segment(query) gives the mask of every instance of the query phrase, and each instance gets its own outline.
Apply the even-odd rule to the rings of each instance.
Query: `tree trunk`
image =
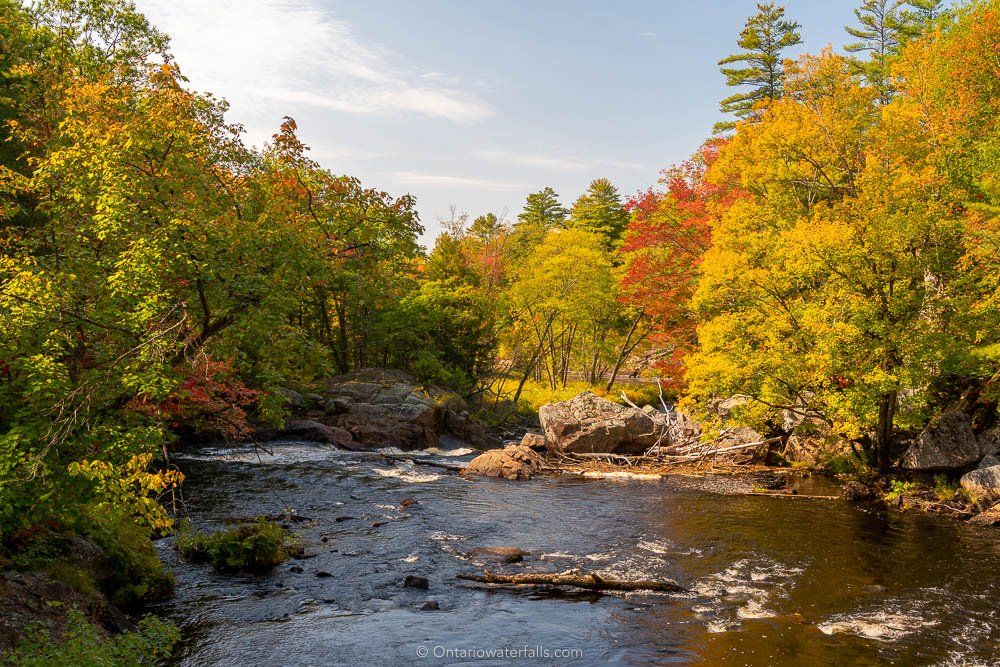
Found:
[[[898,396],[895,390],[881,396],[879,402],[879,415],[875,446],[873,450],[874,461],[871,462],[881,475],[889,472],[891,460],[891,452],[893,441],[893,426]]]

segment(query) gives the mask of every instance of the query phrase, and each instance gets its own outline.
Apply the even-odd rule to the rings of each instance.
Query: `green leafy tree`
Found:
[[[725,98],[719,106],[722,113],[735,115],[738,120],[754,118],[756,104],[778,98],[782,95],[784,77],[783,54],[787,49],[801,43],[798,23],[784,19],[785,8],[771,3],[757,4],[758,12],[748,19],[737,43],[742,51],[722,59],[719,64],[728,86],[749,88]],[[735,127],[737,121],[724,121],[715,124],[714,131],[718,133],[729,131]]]

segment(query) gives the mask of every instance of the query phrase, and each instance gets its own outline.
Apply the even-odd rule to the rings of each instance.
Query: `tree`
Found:
[[[704,254],[711,245],[711,226],[714,214],[731,203],[739,194],[737,190],[711,183],[706,175],[726,141],[717,139],[708,142],[687,162],[665,171],[661,179],[666,191],[656,192],[651,189],[634,197],[628,204],[631,216],[623,247],[624,269],[620,284],[621,300],[636,309],[648,323],[648,330],[638,336],[648,336],[662,354],[655,366],[670,388],[678,389],[682,384],[685,358],[697,345],[696,320],[690,306]]]
[[[570,211],[569,226],[586,230],[603,238],[605,249],[611,250],[619,246],[627,226],[629,216],[622,202],[617,188],[607,178],[598,178],[591,182],[586,192],[577,199]]]
[[[720,109],[723,114],[735,114],[738,120],[755,118],[755,105],[780,98],[783,88],[784,72],[782,64],[783,54],[786,49],[801,43],[798,23],[784,19],[785,9],[772,3],[757,4],[758,13],[748,19],[737,43],[743,51],[720,60],[719,64],[728,86],[752,88],[734,94],[721,101]],[[715,124],[714,131],[718,133],[729,131],[736,126],[736,121],[724,121]],[[735,68],[728,65],[741,65]]]
[[[524,208],[518,216],[518,222],[514,224],[513,232],[514,250],[516,255],[523,257],[530,253],[531,249],[541,241],[550,230],[564,226],[567,214],[567,210],[561,205],[557,193],[550,187],[545,187],[540,191],[528,195]]]
[[[892,58],[898,53],[900,46],[908,31],[908,19],[903,10],[904,0],[865,0],[861,6],[853,11],[860,25],[844,27],[848,34],[858,40],[845,46],[846,51],[853,54],[868,53],[870,58],[866,61],[859,58],[851,60],[857,69],[878,92],[883,103],[887,103],[893,92],[890,76],[889,67]]]

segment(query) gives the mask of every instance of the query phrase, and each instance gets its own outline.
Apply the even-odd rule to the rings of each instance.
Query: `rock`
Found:
[[[401,500],[400,505],[401,508],[406,508],[419,503],[416,499],[408,497]]]
[[[843,488],[844,496],[846,500],[854,502],[864,501],[874,499],[877,495],[875,489],[858,481],[848,481]]]
[[[324,571],[317,571],[315,574],[316,577],[321,578],[329,578],[333,576],[331,573]]]
[[[286,439],[316,442],[350,448],[353,443],[353,439],[350,433],[344,429],[334,426],[329,426],[318,421],[305,419],[297,420],[287,420],[281,429],[263,434],[259,433],[257,438],[268,440]]]
[[[658,442],[663,429],[650,414],[639,409],[616,404],[599,397],[588,390],[568,401],[544,405],[539,411],[539,418],[544,431],[548,450],[555,453],[594,453],[641,454]]]
[[[728,419],[737,409],[747,404],[751,400],[746,396],[733,396],[726,399],[716,399],[710,403],[710,409],[724,419]]]
[[[92,622],[110,634],[136,628],[125,614],[115,607],[100,593],[90,595],[81,593],[41,572],[2,571],[0,575],[0,656],[19,642],[30,631],[41,630],[47,633],[60,633],[65,625],[67,610],[75,608],[79,610]]]
[[[1000,525],[1000,502],[992,507],[970,518],[967,522],[971,524],[989,526]]]
[[[980,469],[987,468],[1000,465],[1000,458],[998,458],[993,454],[986,454],[980,462],[977,467]]]
[[[546,440],[544,434],[530,433],[526,433],[520,442],[521,446],[527,447],[536,451],[545,451],[546,447]]]
[[[290,407],[295,408],[302,408],[305,404],[305,400],[302,394],[290,389],[282,387],[279,387],[274,391],[282,397],[284,403]]]
[[[540,472],[544,464],[544,460],[539,454],[528,448],[521,445],[512,445],[499,450],[490,450],[474,458],[464,470],[462,474],[473,474],[514,480],[527,479]]]
[[[814,466],[821,465],[838,456],[850,454],[850,444],[845,440],[834,435],[819,433],[805,435],[794,432],[787,440],[783,454],[787,462]]]
[[[423,589],[425,590],[429,588],[429,582],[426,577],[415,575],[406,575],[404,582],[404,587]]]
[[[924,429],[917,441],[908,448],[901,461],[902,467],[907,469],[932,471],[958,469],[976,463],[981,457],[980,450],[972,426],[970,418],[962,412],[950,411],[942,414],[935,422]]]
[[[984,455],[991,455],[1000,456],[1000,425],[984,432],[979,436],[978,441],[980,453]]]
[[[531,553],[516,547],[478,547],[474,548],[468,552],[467,556],[473,559],[512,563],[522,562],[526,556],[531,556]]]
[[[979,468],[963,475],[960,480],[960,485],[974,497],[978,499],[987,499],[1000,497],[1000,465],[996,465],[988,467]]]
[[[301,573],[304,571],[302,567],[297,565],[289,568],[289,572],[296,573],[296,574]]]
[[[438,610],[440,609],[439,602],[431,600],[426,602],[419,608],[423,611]]]

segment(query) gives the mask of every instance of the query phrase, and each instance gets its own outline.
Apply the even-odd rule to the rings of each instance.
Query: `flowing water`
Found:
[[[168,538],[158,546],[177,577],[177,595],[159,611],[181,625],[185,639],[175,662],[182,665],[604,664],[807,665],[1000,665],[1000,531],[963,525],[951,520],[827,500],[732,495],[740,480],[678,477],[655,480],[548,478],[516,483],[465,479],[441,469],[389,461],[377,455],[332,450],[316,445],[286,442],[265,453],[246,448],[205,449],[181,459],[188,512],[195,527],[214,531],[236,518],[280,513],[290,507],[309,521],[294,522],[307,555],[262,576],[216,574],[209,566],[180,563]],[[679,594],[559,594],[551,591],[493,590],[454,578],[457,573],[478,571],[484,566],[514,572],[578,568],[626,577],[672,578],[689,590]],[[533,554],[520,564],[492,564],[467,555],[474,547],[517,546]],[[431,451],[411,455],[432,461],[467,461],[468,451]],[[823,479],[798,481],[803,494],[831,492]],[[429,578],[428,591],[402,586],[409,573]],[[429,600],[438,601],[439,610],[420,609]]]

